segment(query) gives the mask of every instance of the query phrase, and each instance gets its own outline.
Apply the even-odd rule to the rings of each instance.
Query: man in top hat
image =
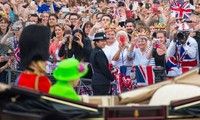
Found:
[[[167,55],[168,59],[169,58],[167,62],[168,74],[170,76],[176,76],[181,74],[185,72],[198,65],[198,45],[194,38],[190,37],[189,35],[192,30],[189,27],[186,23],[181,23],[178,29],[178,32],[175,40],[171,41],[170,45],[167,50],[166,56]]]
[[[111,72],[108,67],[108,60],[105,54],[102,49],[105,47],[106,43],[106,36],[104,32],[99,32],[97,33],[96,33],[93,40],[95,45],[95,47],[91,54],[90,59],[90,61],[93,67],[94,73],[92,79],[92,84],[93,94],[96,95],[109,95],[110,88],[110,84],[114,79],[113,74],[112,76]]]

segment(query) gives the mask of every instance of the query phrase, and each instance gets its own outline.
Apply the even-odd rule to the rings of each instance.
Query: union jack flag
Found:
[[[19,67],[20,59],[20,55],[19,42],[18,41],[14,41],[14,48],[15,60],[16,62],[15,65],[17,69]]]
[[[14,50],[15,56],[15,58],[18,63],[20,60],[20,54],[19,56],[20,52],[19,47],[18,47]]]
[[[188,54],[187,53],[187,52],[179,42],[176,42],[176,51],[174,55],[169,58],[167,62],[167,66],[169,69],[168,75],[171,76],[176,76],[188,71],[192,68],[196,66],[197,66],[197,59],[194,59],[190,58]],[[189,46],[190,44],[190,42],[185,43]]]
[[[155,83],[155,76],[153,70],[153,66],[135,66],[135,68],[137,83],[138,87],[140,87],[150,85]]]
[[[171,10],[175,13],[175,16],[173,17],[177,18],[181,18],[186,19],[184,18],[189,18],[192,12],[192,10],[189,2],[180,3],[172,1],[170,6]]]
[[[112,94],[115,95],[116,95],[123,92],[133,90],[139,87],[147,86],[155,83],[155,78],[153,70],[154,66],[119,66],[121,67],[116,67],[116,69],[114,73],[115,79],[115,80],[112,84]]]

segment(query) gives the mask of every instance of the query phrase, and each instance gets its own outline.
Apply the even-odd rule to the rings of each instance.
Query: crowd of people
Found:
[[[0,81],[5,83],[6,75],[5,69],[9,68],[20,71],[24,70],[21,66],[19,40],[23,28],[32,24],[36,24],[49,27],[51,32],[50,34],[49,57],[48,61],[46,63],[46,73],[51,74],[54,69],[58,66],[58,62],[67,58],[75,58],[88,65],[89,71],[85,78],[92,78],[92,84],[96,94],[108,94],[110,82],[114,80],[114,77],[109,73],[107,69],[110,63],[114,66],[134,66],[141,65],[146,66],[150,65],[163,67],[170,76],[176,76],[199,65],[200,21],[200,0],[190,1],[146,0],[142,1],[128,0],[109,0],[105,1],[93,0],[36,0],[2,0],[0,3],[0,37],[1,47],[0,64]],[[174,8],[179,7],[184,5],[189,5],[189,11],[187,14],[184,7],[177,9],[183,11],[178,11]],[[38,35],[34,37],[37,39]],[[103,91],[98,91],[100,89]]]

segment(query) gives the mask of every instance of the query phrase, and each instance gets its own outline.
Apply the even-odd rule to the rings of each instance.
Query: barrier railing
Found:
[[[90,95],[94,94],[92,92],[91,83],[91,79],[81,78],[79,83],[75,88],[75,89],[77,93],[77,94],[81,95],[86,94]],[[20,74],[22,71],[16,70],[6,69],[7,74],[6,81],[4,81],[8,84],[10,84],[15,83],[15,82],[17,78]],[[45,75],[51,80],[51,81],[53,85],[56,81],[52,75],[50,74]]]

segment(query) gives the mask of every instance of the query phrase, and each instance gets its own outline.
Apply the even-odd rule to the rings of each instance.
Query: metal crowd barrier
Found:
[[[82,95],[86,94],[91,95],[93,94],[91,86],[91,79],[81,78],[78,85],[75,87],[75,89],[77,93],[77,94]],[[22,71],[16,70],[6,69],[7,73],[6,82],[8,84],[16,83],[15,82],[17,78],[20,74]],[[51,80],[51,81],[53,85],[56,81],[54,78],[51,74],[47,74],[46,76]]]

